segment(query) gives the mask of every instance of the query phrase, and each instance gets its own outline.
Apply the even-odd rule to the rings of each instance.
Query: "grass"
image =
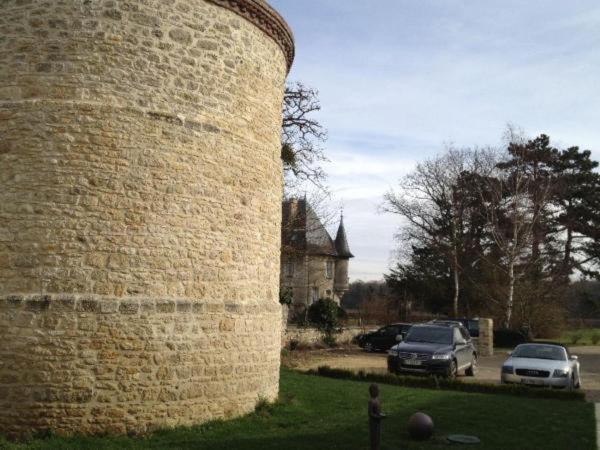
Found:
[[[547,341],[557,342],[569,346],[600,345],[600,328],[582,328],[580,329],[572,330],[565,332],[559,339],[548,339]],[[543,339],[538,341],[544,341]]]
[[[284,369],[281,378],[281,401],[275,405],[261,404],[256,413],[246,417],[228,422],[215,422],[203,426],[163,431],[144,438],[116,437],[79,437],[67,439],[53,437],[24,444],[13,444],[0,440],[0,448],[13,450],[34,449],[88,450],[120,449],[280,450],[352,450],[368,448],[366,412],[368,383],[315,377]],[[481,438],[482,444],[477,448],[534,450],[595,449],[595,426],[593,403],[521,398],[511,396],[475,394],[380,385],[383,410],[390,416],[383,424],[382,450],[403,449],[434,449],[446,447],[445,436],[452,433],[473,434]],[[433,417],[437,431],[431,441],[424,443],[410,441],[406,432],[405,425],[410,415],[421,410]]]

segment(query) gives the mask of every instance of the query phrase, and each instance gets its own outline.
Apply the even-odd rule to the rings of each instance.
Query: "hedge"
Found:
[[[499,329],[494,331],[493,336],[494,342],[494,346],[500,348],[513,348],[520,344],[528,342],[528,339],[526,335],[518,331],[507,329]]]
[[[370,382],[400,386],[444,390],[452,390],[473,393],[484,393],[510,395],[535,398],[566,400],[585,401],[585,394],[581,391],[566,391],[544,388],[534,388],[522,385],[500,385],[485,383],[466,383],[461,381],[430,376],[429,377],[399,376],[391,373],[387,374],[369,373],[363,371],[355,372],[343,369],[334,369],[327,366],[321,366],[316,370],[312,369],[305,372],[310,375],[347,380]]]

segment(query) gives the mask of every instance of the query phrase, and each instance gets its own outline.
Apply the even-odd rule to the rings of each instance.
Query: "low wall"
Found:
[[[289,345],[290,341],[296,341],[305,344],[314,344],[321,343],[323,338],[323,333],[315,328],[293,326],[289,324],[282,334],[282,347],[285,347]],[[351,327],[347,328],[344,328],[341,333],[335,335],[337,342],[342,344],[351,342],[352,338],[359,334],[364,332],[364,329],[360,327]]]
[[[292,340],[305,344],[316,344],[321,342],[323,338],[323,333],[314,328],[304,327],[299,327],[288,324],[282,335],[282,348],[288,346]],[[480,356],[493,356],[494,352],[493,343],[493,319],[479,319],[479,338],[473,338],[473,342]],[[352,338],[357,335],[365,332],[365,327],[346,327],[340,334],[336,335],[337,342],[342,344],[351,342]],[[381,326],[367,327],[367,331],[375,330]]]
[[[477,344],[478,354],[481,356],[493,356],[494,352],[493,337],[493,319],[483,319],[479,319],[479,337],[477,340]]]

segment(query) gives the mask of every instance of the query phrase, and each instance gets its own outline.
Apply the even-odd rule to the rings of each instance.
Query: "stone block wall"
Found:
[[[60,434],[83,433],[142,433],[160,428],[194,424],[218,418],[230,418],[254,409],[258,398],[275,399],[278,393],[280,332],[271,319],[281,313],[277,305],[266,302],[224,302],[101,298],[70,295],[48,295],[44,296],[10,296],[0,300],[0,421],[0,432],[18,436],[30,431],[51,429]]]
[[[281,104],[285,77],[293,54],[290,34],[280,17],[262,0],[26,0],[0,1],[0,393],[0,432],[18,435],[42,429],[71,432],[142,432],[154,427],[199,423],[208,419],[239,415],[251,410],[259,398],[273,399],[277,396],[281,313],[278,301],[282,176],[280,157]]]
[[[309,345],[322,343],[323,337],[323,333],[315,328],[307,327],[299,327],[289,324],[282,334],[281,339],[281,348],[288,346],[291,341],[295,341],[300,343]],[[341,344],[350,343],[355,336],[364,332],[364,329],[360,327],[349,327],[343,329],[341,333],[335,335],[336,341]]]
[[[478,347],[478,351],[480,356],[493,356],[494,352],[493,339],[493,319],[481,318],[479,320],[479,330]]]

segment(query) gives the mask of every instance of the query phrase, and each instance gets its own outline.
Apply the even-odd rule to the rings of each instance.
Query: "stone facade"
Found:
[[[291,38],[279,16],[263,1],[155,0],[3,0],[0,4],[0,432],[17,435],[50,428],[61,433],[142,432],[164,426],[189,425],[216,418],[237,416],[252,410],[259,398],[275,399],[278,393],[281,310],[278,301],[282,179],[280,156],[281,105],[285,78],[293,53]]]
[[[335,266],[335,259],[329,256],[311,255],[288,255],[283,257],[281,281],[281,290],[291,289],[293,294],[293,304],[297,307],[308,306],[320,298],[335,298],[334,293],[334,275],[327,275],[327,264]],[[292,268],[288,268],[291,264]]]

